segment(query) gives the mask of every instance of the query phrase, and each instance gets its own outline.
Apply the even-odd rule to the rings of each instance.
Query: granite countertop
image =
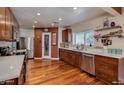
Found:
[[[104,51],[98,51],[97,49],[85,50],[81,50],[68,48],[61,48],[59,49],[64,49],[78,52],[86,53],[90,54],[103,56],[115,58],[120,59],[124,58],[124,53],[121,55],[114,54],[110,54]]]
[[[0,81],[3,81],[11,79],[18,78],[20,75],[24,60],[24,55],[16,55],[12,56],[6,56],[0,57]]]

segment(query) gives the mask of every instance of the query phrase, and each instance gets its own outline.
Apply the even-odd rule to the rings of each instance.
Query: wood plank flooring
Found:
[[[26,84],[33,85],[37,85],[41,84],[46,85],[104,85],[105,83],[97,79],[93,76],[88,74],[87,73],[80,70],[79,69],[72,66],[62,61],[43,60],[29,60],[27,63],[27,77]]]

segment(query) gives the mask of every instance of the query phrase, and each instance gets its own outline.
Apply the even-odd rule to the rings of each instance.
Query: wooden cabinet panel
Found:
[[[11,40],[12,38],[12,30],[11,17],[11,12],[8,7],[7,9],[6,7],[6,25],[5,23],[6,27],[5,36],[6,40]]]
[[[0,10],[0,40],[8,40],[8,41],[12,40],[12,27],[17,28],[16,32],[17,31],[19,30],[19,25],[17,21],[16,20],[16,19],[13,14],[11,10],[9,9],[11,8],[1,7]]]
[[[96,77],[105,81],[109,83],[114,83],[112,82],[118,81],[118,60],[116,59],[106,57],[100,56],[95,56],[95,65],[96,73]]]
[[[60,60],[62,60],[76,67],[79,67],[80,69],[81,65],[81,53],[79,52],[70,51],[70,50],[59,49],[59,52]]]
[[[5,8],[2,8],[1,6],[0,11],[0,40],[3,40],[4,39],[5,31]]]
[[[65,42],[72,42],[72,30],[70,29],[65,29],[67,30],[63,30],[62,33],[62,41]]]
[[[62,33],[62,41],[64,42],[68,42],[68,33],[65,29]]]
[[[75,61],[75,66],[79,67],[80,69],[81,67],[81,63],[82,57],[82,53],[78,52],[75,52],[75,58],[76,56]]]

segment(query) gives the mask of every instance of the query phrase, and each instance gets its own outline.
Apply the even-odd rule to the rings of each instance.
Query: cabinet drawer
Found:
[[[104,62],[110,64],[117,65],[118,61],[118,59],[108,57],[100,56],[95,56],[95,61],[97,62],[101,62],[99,63],[103,62],[104,64]]]
[[[115,65],[113,65],[106,63],[96,63],[96,70],[99,70],[103,72],[104,73],[113,74],[114,71],[118,69],[119,68]]]

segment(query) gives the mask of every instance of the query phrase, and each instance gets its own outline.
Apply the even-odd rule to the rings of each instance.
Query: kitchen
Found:
[[[41,84],[50,85],[66,85],[70,84],[77,85],[109,85],[107,84],[113,85],[124,84],[124,43],[123,45],[124,39],[124,32],[123,34],[124,22],[121,20],[124,20],[124,12],[122,7],[70,7],[32,7],[28,8],[24,7],[11,7],[9,8],[5,7],[1,7],[0,10],[0,71],[0,85],[34,85]]]

